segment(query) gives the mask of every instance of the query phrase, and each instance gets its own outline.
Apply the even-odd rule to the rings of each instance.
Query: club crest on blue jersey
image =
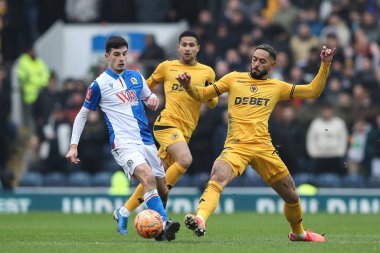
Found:
[[[132,76],[130,80],[132,84],[133,85],[139,84],[138,83],[138,82],[137,78],[133,77]]]

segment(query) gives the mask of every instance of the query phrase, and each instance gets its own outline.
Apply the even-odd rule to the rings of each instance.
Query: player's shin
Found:
[[[207,220],[215,210],[217,208],[219,201],[222,190],[223,192],[223,188],[220,184],[213,180],[210,180],[203,194],[200,199],[198,208],[197,215],[203,218],[204,222],[208,221]]]
[[[143,198],[144,190],[142,184],[140,183],[136,188],[132,195],[129,198],[125,203],[124,206],[130,213],[134,211],[144,200]]]
[[[186,171],[186,169],[182,167],[179,163],[175,162],[170,166],[166,172],[166,179],[169,190],[177,183],[180,178]]]
[[[303,228],[302,221],[302,208],[299,200],[297,203],[291,203],[293,204],[285,203],[284,206],[284,213],[286,218],[290,224],[292,232],[297,235],[303,235],[305,232]]]
[[[164,222],[168,221],[168,217],[163,205],[161,199],[158,194],[157,189],[153,189],[144,193],[144,200],[146,204],[148,207],[149,208],[158,212],[161,216]]]

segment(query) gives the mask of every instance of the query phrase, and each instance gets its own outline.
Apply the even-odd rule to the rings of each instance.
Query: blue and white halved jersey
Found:
[[[109,131],[110,139],[110,143],[113,148],[119,147],[125,144],[133,143],[138,144],[154,144],[154,140],[149,128],[147,119],[142,101],[151,95],[151,92],[142,76],[138,71],[126,70],[119,75],[107,68],[88,88],[85,100],[83,106],[91,110],[95,110],[98,105],[103,113]]]

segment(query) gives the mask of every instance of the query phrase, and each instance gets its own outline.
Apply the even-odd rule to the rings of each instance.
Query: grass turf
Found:
[[[305,228],[312,228],[315,232],[326,233],[327,243],[298,243],[290,242],[287,238],[289,227],[283,215],[279,214],[263,214],[249,213],[221,214],[213,215],[207,223],[207,234],[201,238],[194,236],[192,232],[186,229],[183,223],[183,215],[169,215],[174,220],[181,221],[181,228],[176,240],[171,242],[156,242],[152,239],[143,239],[136,234],[133,227],[134,214],[130,219],[128,230],[128,236],[121,236],[116,233],[116,224],[112,219],[111,214],[92,214],[82,215],[51,213],[30,213],[26,214],[12,215],[0,214],[0,252],[9,253],[38,252],[61,253],[78,252],[84,253],[111,252],[147,252],[151,253],[190,252],[219,252],[239,253],[244,252],[264,252],[268,253],[275,252],[289,253],[306,252],[343,252],[347,253],[360,252],[380,252],[380,215],[318,214],[313,215],[307,214],[304,218]]]

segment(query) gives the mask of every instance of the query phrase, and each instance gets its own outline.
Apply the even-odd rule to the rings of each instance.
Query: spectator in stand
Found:
[[[42,161],[42,172],[58,171],[65,172],[67,171],[67,165],[65,157],[66,153],[68,152],[70,139],[71,130],[71,126],[66,119],[66,115],[61,105],[58,102],[55,106],[48,120],[42,129],[43,136],[42,136],[39,154]]]
[[[107,146],[108,142],[107,131],[104,120],[101,120],[100,115],[98,111],[90,111],[86,124],[81,137],[80,144],[78,147],[78,152],[81,158],[82,164],[82,170],[86,171],[90,173],[95,173],[101,170],[103,162],[105,156],[103,154],[99,154],[99,149],[104,151]]]
[[[357,119],[354,123],[353,127],[352,132],[349,139],[349,145],[347,155],[347,169],[348,174],[365,174],[363,170],[364,170],[365,153],[367,137],[370,130],[370,125],[363,120]]]
[[[350,129],[352,128],[354,119],[353,119],[352,115],[353,107],[353,102],[352,104],[353,99],[351,95],[347,92],[342,92],[338,95],[335,110],[336,111],[336,115],[344,120],[349,130]]]
[[[11,190],[12,188],[13,173],[7,168],[6,164],[10,154],[12,143],[14,143],[16,136],[12,136],[12,132],[16,129],[10,131],[9,115],[10,115],[10,96],[7,85],[7,81],[6,75],[4,69],[0,68],[0,189],[2,184],[3,190]]]
[[[28,126],[33,128],[34,126],[31,116],[32,114],[32,107],[36,100],[40,91],[43,87],[47,86],[49,81],[49,71],[43,60],[37,56],[36,52],[33,48],[29,48],[21,57],[17,68],[17,72],[22,92],[23,103],[24,107],[23,114],[24,112],[24,117]]]
[[[370,170],[368,174],[372,176],[380,177],[380,114],[378,114],[375,119],[375,123],[371,131],[369,132],[366,145],[366,156],[369,162],[369,164]]]
[[[376,78],[375,85],[371,93],[371,96],[373,101],[376,106],[380,106],[380,73],[380,66],[377,66],[375,72],[375,80]]]
[[[351,113],[353,119],[363,118],[365,120],[371,123],[375,123],[373,122],[376,116],[380,111],[379,107],[373,104],[370,94],[369,90],[365,88],[362,84],[359,83],[354,85],[352,91],[353,95],[353,99],[352,101],[353,105],[353,109]]]
[[[199,56],[199,62],[200,62],[213,68],[215,68],[216,62],[216,58],[217,53],[216,50],[217,46],[216,46],[215,42],[211,41],[206,41],[205,44],[205,46],[201,48]],[[204,48],[203,50],[201,49]]]
[[[323,27],[323,25],[318,16],[317,9],[315,6],[308,6],[303,10],[301,10],[299,16],[300,22],[305,22],[310,28],[310,33],[314,36],[320,37],[319,36],[321,31]]]
[[[145,43],[145,47],[142,53],[139,58],[140,62],[144,64],[145,70],[145,74],[146,76],[150,76],[153,72],[156,67],[165,57],[165,53],[163,49],[156,43],[155,36],[152,34],[147,34],[144,39]]]
[[[230,68],[227,62],[223,60],[218,60],[215,67],[216,80],[220,79],[223,76],[230,72]]]
[[[225,140],[227,136],[228,124],[228,111],[227,109],[221,110],[220,109],[222,108],[215,108],[221,111],[222,117],[221,115],[221,120],[218,125],[217,123],[216,126],[215,131],[214,131],[212,140],[213,140],[212,148],[213,152],[213,157],[217,157],[222,151],[224,147]],[[224,98],[220,97],[218,106]]]
[[[338,39],[339,44],[339,48],[345,48],[349,46],[351,37],[351,33],[349,29],[342,19],[337,15],[333,14],[328,17],[327,21],[327,25],[323,28],[321,32],[320,39],[321,41],[325,41],[327,36],[331,34],[334,34]]]
[[[299,12],[298,8],[293,5],[291,1],[287,0],[278,0],[278,10],[274,13],[273,18],[273,23],[276,24],[283,26],[290,34],[292,33],[294,26],[295,23],[298,17],[298,12]]]
[[[313,120],[307,132],[306,145],[308,153],[314,160],[316,164],[315,171],[316,173],[329,172],[333,172],[341,174],[345,174],[346,173],[343,162],[343,159],[345,155],[348,141],[348,132],[344,120],[334,115],[334,111],[331,105],[327,104],[324,104],[321,115]]]
[[[297,120],[296,108],[290,103],[286,103],[277,108],[278,112],[278,120],[274,117],[271,123],[269,131],[271,135],[273,144],[282,160],[286,163],[291,173],[298,172],[298,160],[301,159],[299,153],[300,148],[300,143],[305,142],[300,138],[299,131],[299,123]],[[272,113],[276,114],[275,112]]]
[[[297,30],[297,34],[292,36],[290,40],[290,45],[295,63],[303,65],[302,62],[306,62],[308,58],[310,52],[312,48],[318,48],[320,47],[320,43],[317,37],[311,34],[309,25],[306,23],[300,23]],[[314,65],[312,69],[315,69]]]
[[[334,77],[329,80],[326,86],[328,86],[325,88],[327,88],[324,96],[323,99],[324,102],[331,105],[335,108],[337,104],[339,95],[341,94],[342,88],[342,84],[340,79]]]
[[[215,125],[214,120],[213,114],[203,102],[200,109],[200,115],[197,127],[193,133],[189,146],[193,157],[193,162],[188,170],[189,174],[193,174],[207,171],[208,173],[208,169],[213,163],[215,157],[212,152],[213,148],[213,143],[211,140],[214,130]],[[209,152],[204,152],[207,150]]]
[[[274,78],[283,79],[288,80],[289,78],[290,65],[289,58],[286,52],[284,51],[278,51],[277,54],[276,66],[275,67],[271,74],[271,77]]]
[[[242,61],[241,57],[236,49],[228,49],[225,55],[225,58],[230,70],[233,71],[243,72],[247,70],[248,68],[247,64],[246,63]]]
[[[364,34],[365,33],[371,43],[372,42],[376,43],[379,41],[380,37],[380,31],[379,33],[380,28],[377,17],[376,16],[378,15],[378,11],[372,11],[366,10],[362,15],[361,23],[360,26],[363,30]]]
[[[137,22],[146,23],[161,23],[165,21],[166,15],[170,7],[170,0],[153,0],[155,1],[147,0],[137,0],[139,1],[135,1],[135,8]]]
[[[65,9],[66,17],[69,22],[83,23],[87,23],[99,21],[100,17],[100,0],[66,0],[65,5]]]
[[[300,66],[303,72],[303,79],[304,77],[305,81],[310,82],[312,79],[317,73],[315,69],[316,69],[319,63],[319,49],[315,47],[310,49],[308,53],[307,59],[299,64],[300,65],[296,64],[296,65]]]
[[[54,107],[58,102],[62,107],[63,99],[62,93],[58,89],[57,81],[58,83],[57,77],[55,72],[50,72],[50,76],[48,86],[43,88],[40,92],[33,106],[33,113],[35,121],[36,127],[37,136],[41,137],[42,133],[42,129],[45,124],[47,124],[48,119],[53,111]]]

